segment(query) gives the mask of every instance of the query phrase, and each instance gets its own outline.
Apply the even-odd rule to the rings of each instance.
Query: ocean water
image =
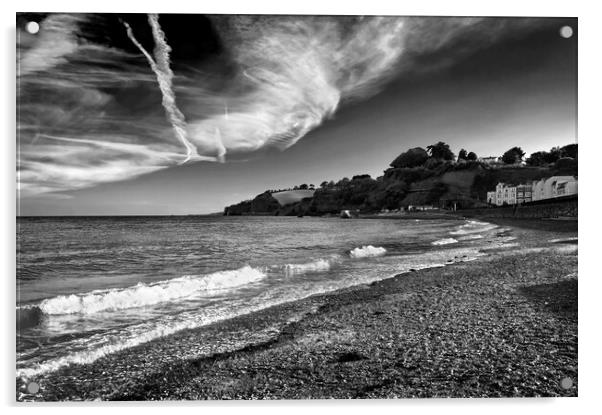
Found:
[[[257,217],[107,217],[17,218],[17,376],[29,378],[75,363],[88,363],[108,354],[183,330],[250,313],[271,306],[346,287],[388,278],[401,272],[475,259],[485,238],[496,232],[496,226],[484,222],[452,220],[376,219],[346,220],[332,218]]]

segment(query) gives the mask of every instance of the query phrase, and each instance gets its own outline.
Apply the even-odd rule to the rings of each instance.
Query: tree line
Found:
[[[474,162],[479,160],[476,153],[462,148],[456,156],[447,143],[440,141],[425,148],[419,147],[412,148],[402,153],[389,164],[391,168],[408,168],[423,167],[427,169],[433,169],[445,162],[455,162],[459,163]],[[515,146],[509,149],[499,157],[500,162],[507,165],[525,164],[531,166],[547,166],[551,164],[566,165],[576,162],[578,151],[578,144],[570,144],[562,147],[554,147],[549,151],[541,151],[535,152],[525,159],[526,154],[521,147]],[[347,187],[350,183],[365,179],[371,179],[370,174],[355,175],[350,179],[345,177],[336,182],[331,180],[322,182],[318,187],[322,189],[338,189]],[[291,188],[267,190],[272,193],[295,190],[316,190],[315,184],[300,184]]]

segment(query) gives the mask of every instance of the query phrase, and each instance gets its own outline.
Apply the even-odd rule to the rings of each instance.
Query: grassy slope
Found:
[[[291,203],[300,202],[303,198],[312,197],[314,193],[314,190],[292,190],[290,191],[286,191],[277,193],[273,193],[272,196],[283,206]]]

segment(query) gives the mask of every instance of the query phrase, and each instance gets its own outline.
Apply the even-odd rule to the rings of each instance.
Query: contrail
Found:
[[[184,116],[178,108],[175,101],[175,95],[173,91],[173,73],[170,68],[169,54],[171,50],[165,39],[165,35],[160,26],[158,20],[158,15],[154,14],[149,14],[148,19],[151,26],[155,45],[154,53],[155,60],[136,39],[131,28],[127,22],[123,21],[128,36],[133,43],[144,55],[148,61],[151,68],[156,75],[162,95],[162,102],[171,124],[177,137],[185,147],[187,152],[186,159],[181,163],[185,163],[191,159],[216,161],[214,157],[208,157],[199,155],[195,146],[188,140],[186,130],[186,122]]]

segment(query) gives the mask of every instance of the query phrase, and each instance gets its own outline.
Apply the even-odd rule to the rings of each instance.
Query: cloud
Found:
[[[199,160],[206,160],[215,161],[215,159],[210,157],[204,157],[199,155],[196,148],[189,142],[187,135],[187,129],[184,116],[176,105],[175,96],[173,89],[173,73],[170,66],[170,59],[169,55],[171,50],[165,39],[165,35],[160,26],[158,20],[158,16],[154,14],[149,14],[148,21],[152,28],[153,37],[155,41],[154,59],[137,40],[131,28],[127,22],[124,23],[128,36],[137,48],[142,52],[156,76],[162,96],[162,103],[176,136],[186,148],[186,157],[182,162],[186,162],[192,159]]]
[[[63,62],[66,56],[76,51],[78,46],[78,42],[75,34],[78,29],[78,25],[83,19],[82,15],[56,14],[58,15],[51,15],[42,21],[40,27],[39,36],[34,36],[26,34],[22,29],[20,35],[21,40],[18,44],[18,72],[21,76],[49,69]]]
[[[534,20],[518,19],[323,16],[211,16],[212,21],[225,51],[213,64],[190,62],[171,72],[169,32],[164,33],[157,17],[150,16],[148,22],[155,48],[152,57],[140,43],[136,45],[142,54],[95,42],[81,33],[94,25],[94,19],[87,15],[51,14],[42,21],[39,36],[26,35],[22,30],[18,45],[19,67],[18,90],[19,188],[23,196],[49,192],[63,192],[134,177],[177,165],[186,158],[212,160],[239,158],[241,154],[273,147],[287,149],[334,115],[339,107],[347,102],[363,100],[378,93],[391,78],[415,73],[441,69],[504,37],[520,36],[537,25]],[[135,41],[138,34],[130,31],[130,39]],[[191,38],[191,42],[204,40]]]
[[[207,138],[219,131],[227,153],[255,151],[267,146],[274,146],[283,149],[290,147],[310,131],[334,114],[342,101],[365,98],[374,94],[391,75],[403,51],[404,19],[380,17],[358,18],[255,16],[216,18],[226,45],[239,70],[226,89],[214,92],[201,81],[195,88],[202,103],[189,110],[189,138],[200,147],[200,151],[208,151]],[[207,110],[207,101],[214,101],[213,115]],[[205,113],[195,113],[195,108],[203,108]],[[227,118],[224,111],[227,104],[229,110]]]
[[[93,139],[77,139],[43,135],[38,138],[35,148],[27,146],[21,153],[22,160],[19,164],[18,176],[19,180],[18,191],[24,196],[47,192],[65,191],[92,186],[97,184],[128,179],[173,165],[182,156],[177,152],[166,152],[163,147],[157,150],[145,145],[100,140],[97,136]],[[63,143],[68,145],[57,145]]]

